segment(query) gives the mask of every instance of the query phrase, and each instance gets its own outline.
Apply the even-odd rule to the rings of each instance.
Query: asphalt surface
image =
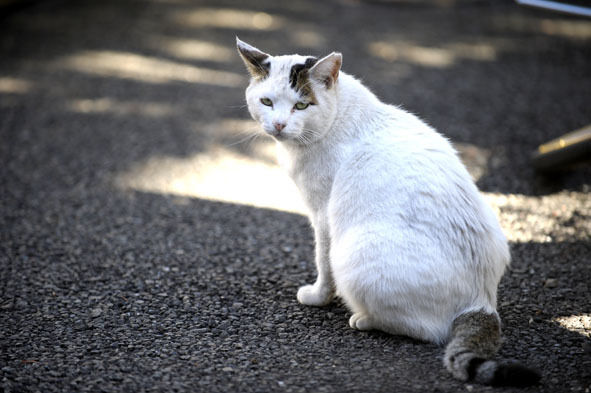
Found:
[[[528,157],[538,144],[591,122],[591,21],[520,7],[509,1],[289,1],[264,1],[114,0],[29,2],[0,9],[0,392],[126,391],[227,392],[589,392],[591,388],[591,170],[588,163],[549,175],[535,174]],[[304,215],[239,203],[254,187],[246,164],[244,192],[216,179],[230,190],[212,194],[167,188],[179,164],[188,162],[197,175],[205,170],[204,157],[222,146],[225,157],[235,157],[273,174],[273,160],[256,154],[264,139],[238,144],[244,134],[228,132],[231,124],[250,124],[243,103],[246,76],[234,49],[234,35],[272,53],[325,54],[336,49],[344,54],[344,70],[362,78],[380,97],[420,115],[456,143],[480,187],[497,210],[511,243],[513,263],[499,287],[499,304],[506,340],[499,357],[516,359],[543,371],[541,385],[526,389],[503,389],[464,384],[452,379],[442,366],[442,350],[437,346],[375,332],[356,332],[347,327],[348,312],[339,301],[323,309],[300,306],[295,297],[298,286],[314,280],[312,233]],[[229,165],[228,174],[243,167]],[[161,174],[137,170],[146,167]]]

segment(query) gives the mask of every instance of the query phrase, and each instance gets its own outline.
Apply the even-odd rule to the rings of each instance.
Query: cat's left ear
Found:
[[[256,79],[264,79],[269,73],[270,64],[264,61],[270,57],[270,54],[265,53],[254,47],[242,41],[236,36],[236,42],[238,51],[251,76]]]
[[[313,78],[322,83],[327,87],[327,89],[332,87],[336,82],[338,78],[340,69],[342,64],[342,53],[334,52],[319,60],[309,71],[309,75]]]

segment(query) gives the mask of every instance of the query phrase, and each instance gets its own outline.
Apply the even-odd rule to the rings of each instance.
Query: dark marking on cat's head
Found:
[[[289,77],[289,81],[291,88],[300,93],[301,95],[310,99],[313,104],[315,101],[315,99],[312,88],[309,82],[309,71],[316,63],[318,59],[314,57],[310,57],[302,64],[296,64],[292,66],[290,72]]]
[[[301,82],[300,80],[306,79],[307,71],[316,63],[317,59],[312,57],[306,59],[305,63],[301,64],[296,64],[291,67],[289,80],[291,87],[297,90],[298,87]]]
[[[250,70],[252,76],[258,79],[263,79],[269,75],[270,71],[271,63],[267,61],[268,56],[260,56],[248,54],[250,55],[246,58],[252,66]]]
[[[242,59],[247,68],[248,71],[254,79],[260,80],[266,78],[269,74],[271,65],[269,59],[270,55],[269,55],[246,43],[236,38],[237,48]]]

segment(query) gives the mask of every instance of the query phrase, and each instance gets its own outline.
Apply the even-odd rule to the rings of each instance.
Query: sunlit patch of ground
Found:
[[[132,168],[117,179],[117,184],[121,187],[144,191],[200,198],[235,203],[299,213],[305,212],[296,187],[278,166],[241,154],[222,146],[216,146],[203,153],[199,153],[187,158],[153,157]],[[258,151],[262,155],[269,155],[274,146],[263,143],[252,148],[254,152]]]
[[[170,104],[154,102],[148,102],[137,100],[130,100],[124,101],[106,97],[99,98],[85,99],[80,98],[69,100],[66,104],[67,109],[74,112],[88,114],[102,114],[106,113],[121,116],[138,114],[144,116],[158,118],[164,116],[171,116],[177,113],[176,108]]]
[[[32,86],[32,83],[24,79],[11,77],[5,76],[7,77],[0,77],[0,93],[19,94],[23,94],[29,92]]]
[[[234,31],[239,30],[276,30],[286,24],[283,18],[263,12],[259,12],[247,10],[226,8],[197,8],[188,12],[184,11],[173,14],[171,19],[175,22],[188,27],[197,28],[211,27],[218,28],[228,28]]]
[[[192,39],[161,36],[154,36],[147,40],[150,47],[161,50],[166,53],[173,56],[184,59],[203,60],[214,62],[227,62],[231,61],[235,58],[236,54],[234,50],[208,41]]]
[[[580,315],[562,316],[554,318],[553,320],[561,325],[561,326],[570,331],[576,332],[587,337],[591,337],[591,314],[582,314]]]
[[[135,80],[148,83],[160,84],[178,81],[183,82],[196,83],[226,87],[238,87],[244,84],[245,78],[241,75],[231,72],[215,70],[138,54],[134,53],[117,51],[82,51],[75,54],[66,56],[55,63],[57,67],[86,74]]]
[[[515,242],[525,242],[532,241],[544,243],[558,241],[567,242],[581,240],[588,240],[591,236],[591,218],[585,213],[591,210],[591,199],[585,193],[564,191],[559,193],[545,196],[530,196],[515,194],[485,193],[485,199],[496,209],[502,225],[509,240]]]
[[[443,68],[452,66],[460,60],[465,59],[484,61],[492,61],[496,59],[497,53],[496,49],[492,46],[487,44],[465,43],[453,43],[449,44],[444,47],[428,47],[405,41],[389,42],[377,41],[369,44],[368,49],[369,53],[374,56],[390,62],[400,61],[400,60],[423,66]]]

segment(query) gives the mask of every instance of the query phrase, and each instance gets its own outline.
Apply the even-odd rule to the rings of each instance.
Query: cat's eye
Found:
[[[297,102],[294,107],[299,110],[302,110],[306,109],[309,105],[309,103],[299,102]]]
[[[261,98],[260,101],[263,105],[270,106],[274,105],[273,104],[272,101],[268,98]]]

